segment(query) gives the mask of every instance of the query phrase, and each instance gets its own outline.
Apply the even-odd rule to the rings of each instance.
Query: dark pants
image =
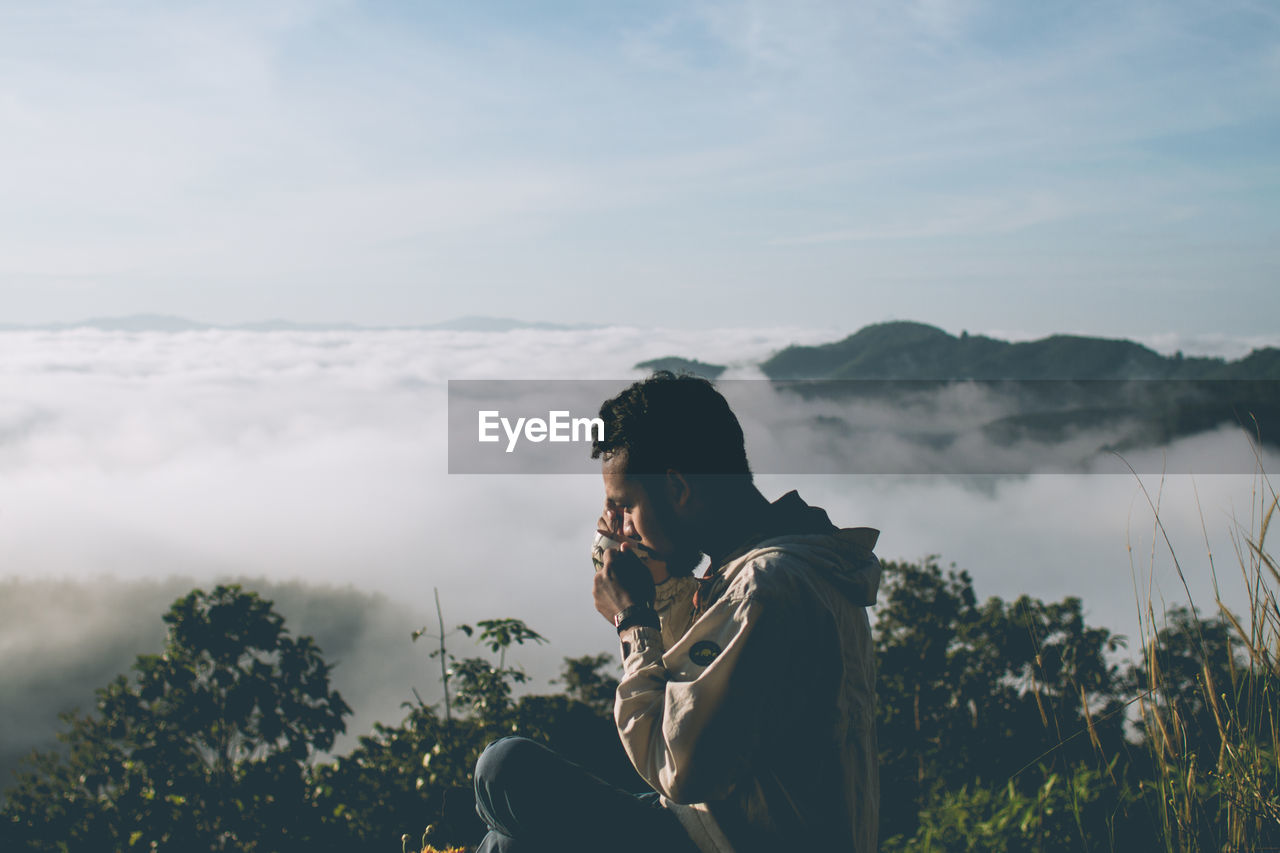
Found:
[[[490,830],[476,853],[534,853],[538,851],[565,853],[608,851],[612,853],[698,853],[673,814],[658,803],[657,794],[633,795],[611,785],[540,744],[524,738],[507,737],[491,743],[480,756],[475,769],[476,810]]]

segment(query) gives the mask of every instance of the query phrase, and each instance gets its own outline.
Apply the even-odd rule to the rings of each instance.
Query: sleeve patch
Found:
[[[721,653],[721,647],[715,643],[710,641],[701,641],[694,644],[691,648],[689,654],[691,661],[695,664],[701,667],[706,667]]]

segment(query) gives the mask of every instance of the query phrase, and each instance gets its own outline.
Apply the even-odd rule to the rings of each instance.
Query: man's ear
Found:
[[[667,497],[672,507],[678,510],[687,510],[692,503],[693,496],[690,484],[687,477],[682,473],[672,468],[668,468],[665,475],[664,485]]]

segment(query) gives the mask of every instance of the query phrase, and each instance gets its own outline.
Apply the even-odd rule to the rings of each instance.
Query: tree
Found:
[[[976,785],[1003,787],[1012,779],[1028,794],[1044,777],[1035,770],[1042,763],[1053,771],[1073,776],[1079,763],[1100,764],[1100,755],[1113,755],[1124,747],[1120,672],[1106,657],[1123,645],[1123,638],[1085,624],[1080,598],[1049,604],[1024,596],[1010,603],[994,597],[979,605],[968,573],[942,570],[932,558],[919,565],[888,563],[876,623],[879,675],[878,697],[882,798],[882,838],[915,834],[918,813],[944,792]]]
[[[437,640],[439,646],[428,654],[430,658],[439,660],[446,722],[453,722],[450,682],[456,678],[461,682],[456,697],[471,706],[480,719],[488,723],[495,723],[509,708],[512,685],[527,682],[527,677],[521,669],[505,667],[506,651],[513,645],[522,645],[526,642],[546,643],[546,639],[518,619],[510,618],[479,621],[481,633],[477,641],[488,645],[491,651],[499,655],[497,667],[482,658],[466,658],[459,661],[447,648],[446,639],[459,631],[472,638],[475,629],[467,624],[461,624],[451,631],[445,631],[438,590],[434,594],[438,623],[438,633],[432,634],[424,627],[411,633],[412,642],[424,637]]]
[[[3,807],[5,831],[28,850],[65,850],[77,847],[112,849],[278,851],[300,850],[307,842],[302,820],[308,812],[308,771],[315,752],[330,749],[350,710],[339,694],[329,689],[329,669],[311,637],[292,638],[270,602],[233,584],[206,593],[198,589],[175,602],[163,618],[170,628],[162,654],[138,656],[132,678],[121,675],[99,691],[95,713],[64,716],[66,753],[36,755]]]
[[[598,654],[564,659],[560,680],[565,686],[565,694],[594,710],[602,716],[612,718],[615,696],[619,682],[617,678],[605,672],[605,668],[613,664],[614,658],[609,654]]]
[[[1240,679],[1232,671],[1242,671],[1240,643],[1231,635],[1231,626],[1222,618],[1202,618],[1192,609],[1176,604],[1165,613],[1165,627],[1158,630],[1143,659],[1131,667],[1128,673],[1130,693],[1143,696],[1144,715],[1136,722],[1146,742],[1163,750],[1176,741],[1176,752],[1200,752],[1205,760],[1215,761],[1221,747],[1221,733],[1218,721],[1234,703],[1235,685]],[[1170,728],[1176,725],[1176,736],[1170,739]]]
[[[1131,690],[1140,697],[1141,716],[1136,722],[1150,765],[1144,782],[1163,833],[1171,839],[1171,849],[1188,850],[1280,849],[1280,727],[1277,713],[1280,671],[1274,664],[1275,632],[1262,630],[1249,631],[1225,611],[1213,617],[1202,617],[1192,608],[1177,605],[1166,612],[1163,627],[1149,636],[1143,659],[1130,668]],[[1280,619],[1272,598],[1251,615],[1259,624]]]
[[[511,618],[483,620],[476,624],[481,630],[476,640],[500,656],[496,665],[480,657],[470,657],[459,660],[446,648],[445,638],[459,631],[470,637],[475,633],[472,626],[463,624],[449,632],[445,632],[437,592],[436,599],[439,634],[429,634],[425,627],[410,634],[413,641],[424,636],[439,640],[439,646],[428,655],[440,661],[446,721],[452,721],[452,702],[449,690],[450,681],[459,682],[455,698],[470,706],[476,719],[488,727],[502,726],[511,708],[512,685],[526,683],[527,675],[517,667],[507,667],[504,660],[510,646],[532,642],[540,644],[547,642],[545,638],[527,626],[522,620]]]

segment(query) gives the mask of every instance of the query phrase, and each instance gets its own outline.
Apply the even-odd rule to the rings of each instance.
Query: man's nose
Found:
[[[622,529],[623,535],[629,538],[637,538],[638,535],[630,515],[624,515],[623,531]]]

